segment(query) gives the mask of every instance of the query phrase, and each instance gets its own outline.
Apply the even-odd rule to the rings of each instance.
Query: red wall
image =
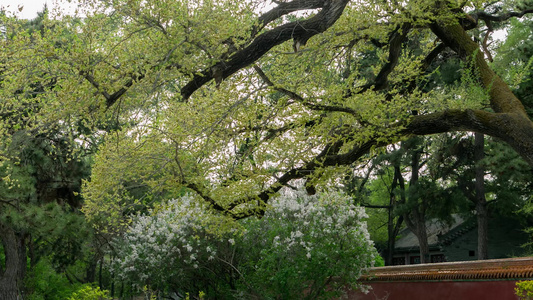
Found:
[[[441,300],[479,300],[516,300],[519,298],[514,294],[514,290],[516,281],[510,280],[505,281],[444,281],[422,282],[413,281],[407,282],[373,282],[369,284],[372,288],[369,293],[365,295],[360,292],[350,292],[347,299],[358,300]]]

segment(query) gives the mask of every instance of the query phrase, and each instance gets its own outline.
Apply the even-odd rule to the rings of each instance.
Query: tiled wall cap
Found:
[[[516,280],[533,279],[533,257],[526,257],[524,258],[515,258],[477,261],[455,262],[411,265],[380,267],[370,269],[368,274],[361,277],[362,281],[372,282],[381,281],[414,281],[469,280]]]

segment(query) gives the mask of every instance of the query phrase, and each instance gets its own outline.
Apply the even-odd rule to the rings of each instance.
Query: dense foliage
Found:
[[[200,206],[190,194],[171,201],[166,205],[147,214],[135,217],[132,224],[121,238],[116,240],[114,246],[116,253],[114,268],[117,275],[141,288],[147,286],[160,293],[172,293],[183,296],[187,293],[194,295],[204,293],[208,298],[271,299],[292,299],[304,297],[309,299],[324,298],[342,294],[346,288],[359,288],[358,279],[365,269],[375,264],[377,254],[367,232],[364,209],[353,205],[353,200],[340,194],[331,192],[317,196],[309,196],[304,191],[288,192],[275,199],[263,218],[259,219],[253,218],[237,223],[219,216],[204,206]]]

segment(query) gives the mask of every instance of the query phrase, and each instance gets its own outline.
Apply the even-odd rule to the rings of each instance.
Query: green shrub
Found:
[[[59,273],[53,268],[52,264],[48,258],[42,258],[28,275],[25,281],[25,285],[29,293],[27,300],[104,300],[109,299],[107,290],[102,291],[99,287],[95,287],[91,284],[71,283],[65,275],[64,273]]]
[[[69,282],[65,275],[55,271],[49,259],[43,257],[35,266],[31,272],[26,276],[25,285],[31,294],[28,297],[29,300],[64,300],[74,291],[79,287]]]
[[[516,283],[515,292],[515,294],[522,300],[532,300],[533,298],[533,281],[520,281]]]
[[[95,287],[89,284],[86,284],[82,286],[75,292],[69,297],[68,296],[67,300],[106,300],[110,299],[108,291],[104,290],[102,290],[98,287]]]
[[[374,267],[380,267],[385,266],[385,263],[383,258],[379,255],[377,255],[375,260]]]

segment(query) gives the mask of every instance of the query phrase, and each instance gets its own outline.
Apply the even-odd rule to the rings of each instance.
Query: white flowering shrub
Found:
[[[378,255],[369,236],[366,225],[363,219],[367,217],[363,208],[354,206],[352,199],[338,193],[329,193],[318,196],[308,196],[303,190],[289,193],[275,199],[271,208],[262,219],[249,222],[246,226],[248,231],[244,238],[244,245],[253,245],[257,250],[250,253],[257,256],[246,259],[252,263],[243,268],[244,276],[257,294],[272,299],[304,299],[329,298],[342,295],[346,288],[359,289],[358,279],[365,270],[373,265]]]
[[[337,193],[329,193],[316,197],[299,192],[288,192],[272,201],[272,206],[261,219],[252,218],[236,223],[212,212],[188,195],[172,201],[165,207],[146,215],[137,217],[123,237],[115,242],[116,255],[114,270],[118,276],[141,287],[146,285],[163,293],[174,293],[180,295],[205,293],[206,298],[243,299],[277,299],[328,298],[341,295],[345,288],[358,288],[357,280],[365,269],[372,266],[377,255],[363,220],[366,216],[362,208],[354,206],[349,198]]]
[[[191,291],[193,286],[212,285],[211,289],[217,291],[221,288],[215,284],[226,286],[225,278],[217,278],[219,273],[226,273],[231,265],[219,263],[225,256],[224,250],[231,248],[227,236],[234,237],[236,230],[235,222],[210,210],[189,194],[169,202],[166,206],[150,211],[150,214],[137,216],[125,234],[114,242],[115,257],[112,264],[113,270],[118,277],[126,282],[130,282],[140,289],[146,286],[158,291],[179,293]],[[217,269],[222,264],[222,270]],[[227,278],[230,282],[234,278]]]

